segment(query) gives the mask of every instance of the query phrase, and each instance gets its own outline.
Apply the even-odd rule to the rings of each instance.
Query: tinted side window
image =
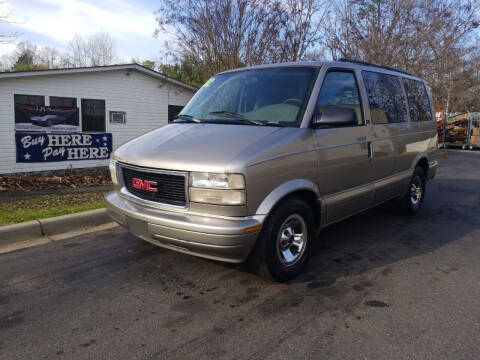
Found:
[[[363,71],[362,73],[369,100],[370,111],[373,123],[380,124],[404,122],[407,121],[406,106],[405,100],[399,79],[395,76],[373,72]]]
[[[317,100],[316,111],[321,112],[323,107],[332,106],[351,108],[355,110],[358,125],[363,124],[363,120],[361,104],[359,92],[354,73],[347,71],[331,71],[326,74]]]
[[[430,104],[425,85],[421,82],[414,80],[403,78],[403,82],[407,96],[409,108],[410,117],[411,121],[432,121],[432,116]]]

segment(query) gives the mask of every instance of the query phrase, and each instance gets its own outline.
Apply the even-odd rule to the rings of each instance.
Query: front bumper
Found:
[[[143,206],[120,196],[117,192],[112,192],[105,195],[106,209],[110,216],[118,223],[140,238],[155,245],[189,254],[216,260],[238,263],[243,261],[247,258],[253,247],[260,231],[246,233],[244,229],[261,225],[265,216],[243,217],[216,217],[198,214],[193,214],[186,211],[182,212],[162,210]]]

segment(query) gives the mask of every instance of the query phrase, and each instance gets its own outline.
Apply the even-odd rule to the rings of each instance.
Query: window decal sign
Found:
[[[49,162],[81,160],[95,160],[108,159],[112,151],[112,133],[97,133],[93,134],[79,133],[70,134],[60,133],[56,133],[42,134],[36,133],[16,132],[15,136],[16,144],[16,153],[17,163]]]
[[[77,107],[57,107],[33,105],[17,104],[15,106],[15,131],[23,131],[43,133],[58,132],[70,133],[80,131],[79,122],[79,111]]]

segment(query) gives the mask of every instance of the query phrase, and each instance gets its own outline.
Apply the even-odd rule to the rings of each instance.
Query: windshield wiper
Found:
[[[173,121],[173,123],[201,123],[202,121],[190,115],[184,114],[179,114]]]
[[[248,119],[243,116],[243,115],[236,113],[224,110],[220,110],[222,111],[217,111],[209,112],[209,114],[214,115],[225,115],[233,117],[237,119],[241,123],[245,123],[245,124],[262,126],[265,125],[263,122]]]
[[[173,121],[173,123],[214,123],[221,124],[244,125],[269,126],[285,127],[278,123],[274,123],[266,121],[251,120],[246,118],[240,114],[235,113],[227,111],[215,111],[208,113],[214,115],[222,115],[222,114],[233,117],[233,120],[219,119],[200,119],[196,118],[191,115],[183,114],[179,114]]]
[[[231,112],[226,110],[218,110],[220,111],[215,111],[209,112],[209,114],[218,115],[226,115],[238,118],[244,119],[246,118],[242,115],[238,113]]]

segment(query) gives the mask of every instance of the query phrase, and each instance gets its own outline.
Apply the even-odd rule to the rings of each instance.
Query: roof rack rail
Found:
[[[400,70],[390,67],[377,64],[359,60],[354,59],[342,58],[337,61],[344,62],[349,62],[361,65],[370,66],[374,67],[381,68],[397,72],[412,76],[414,76],[412,74],[402,70]]]

